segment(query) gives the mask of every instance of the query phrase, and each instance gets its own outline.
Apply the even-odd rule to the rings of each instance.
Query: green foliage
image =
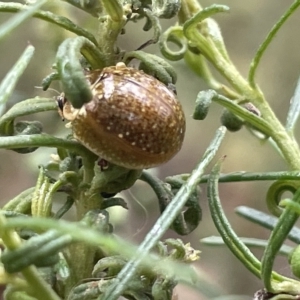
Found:
[[[207,182],[207,192],[211,217],[221,237],[206,237],[203,242],[212,245],[224,244],[251,273],[261,279],[265,289],[256,292],[253,299],[298,299],[300,294],[300,282],[272,271],[277,254],[290,255],[289,263],[294,274],[299,278],[299,245],[292,253],[290,247],[284,244],[285,238],[300,244],[299,229],[294,226],[300,213],[300,149],[293,133],[300,112],[299,82],[291,102],[285,126],[279,121],[256,82],[256,71],[264,53],[278,31],[289,17],[300,6],[300,1],[295,1],[276,23],[259,48],[249,67],[248,79],[243,78],[231,60],[218,25],[212,17],[230,9],[226,6],[215,4],[203,9],[196,0],[139,1],[133,0],[65,0],[70,5],[97,20],[99,28],[96,36],[65,17],[41,7],[60,7],[60,1],[50,5],[43,0],[30,5],[13,2],[0,2],[0,12],[16,14],[0,27],[0,41],[10,34],[26,19],[34,17],[68,30],[78,36],[60,41],[52,73],[43,80],[42,87],[46,91],[54,80],[60,81],[63,93],[58,99],[58,104],[52,99],[38,97],[21,101],[6,111],[6,105],[16,85],[34,54],[34,47],[29,45],[0,84],[0,148],[15,151],[21,154],[33,152],[40,147],[56,148],[56,152],[49,163],[40,166],[36,185],[20,193],[3,206],[0,216],[0,236],[5,249],[1,255],[0,284],[6,284],[5,299],[39,299],[54,300],[97,299],[114,300],[122,296],[129,299],[175,300],[174,288],[179,283],[186,284],[211,299],[224,299],[220,290],[205,275],[197,274],[189,264],[199,259],[199,251],[177,239],[160,240],[169,228],[181,235],[187,235],[197,228],[202,219],[202,211],[199,203],[201,183]],[[197,76],[204,80],[209,89],[198,93],[193,118],[200,121],[209,116],[210,105],[214,102],[225,108],[220,127],[195,168],[190,174],[171,174],[163,181],[144,170],[130,170],[103,161],[70,135],[60,138],[44,133],[42,124],[37,121],[16,121],[17,118],[59,109],[62,116],[66,97],[74,109],[80,109],[95,96],[86,76],[88,72],[121,63],[131,64],[133,59],[138,60],[140,69],[172,88],[179,75],[165,59],[146,52],[144,47],[157,43],[163,56],[170,61],[184,60]],[[273,143],[287,164],[289,170],[282,172],[220,174],[223,157],[206,176],[204,171],[214,158],[228,130],[238,131],[243,125],[260,138]],[[145,181],[153,190],[157,198],[161,215],[138,247],[113,234],[114,227],[106,208],[114,206],[127,207],[125,200],[114,195],[133,186],[137,180]],[[271,230],[269,241],[237,236],[225,214],[219,196],[218,187],[220,182],[274,180],[267,194],[267,206],[274,217],[248,207],[239,207],[235,210],[240,216]],[[119,48],[117,43],[128,22],[135,23],[145,18],[144,31],[153,30],[153,36],[134,52]],[[53,198],[58,192],[64,193],[66,201],[57,211],[53,211]],[[178,23],[163,32],[159,20],[177,17]],[[72,222],[62,220],[72,206],[76,211],[76,220]],[[260,261],[248,247],[264,247],[264,255]],[[281,194],[290,191],[293,199],[281,199]],[[227,84],[214,76],[213,67]],[[170,43],[176,44],[177,51],[170,47]]]

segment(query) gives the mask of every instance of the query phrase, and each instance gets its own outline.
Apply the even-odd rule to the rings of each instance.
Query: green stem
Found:
[[[248,79],[249,83],[252,88],[256,88],[255,81],[255,76],[257,68],[262,57],[267,48],[270,44],[279,30],[291,15],[293,13],[294,13],[300,4],[300,0],[296,0],[281,17],[277,23],[276,23],[268,34],[266,38],[257,51],[256,54],[251,63],[248,75]]]
[[[28,188],[30,189],[25,190],[5,204],[2,208],[4,210],[15,211],[15,210],[17,207],[25,198],[33,193],[35,189],[35,187]]]
[[[23,11],[17,15],[10,19],[0,27],[0,40],[7,35],[13,30],[16,28],[23,22],[27,19],[31,17],[41,6],[45,4],[48,0],[41,0],[30,6],[26,5],[23,6]],[[1,10],[1,5],[0,7],[0,12]]]
[[[278,287],[273,285],[271,281],[271,275],[276,255],[282,245],[288,234],[292,229],[294,225],[298,218],[298,215],[292,208],[288,207],[283,211],[275,227],[272,232],[268,242],[268,246],[267,246],[262,259],[262,277],[265,286],[268,291],[273,292],[278,292]],[[294,195],[293,199],[296,203],[300,203],[300,188]]]
[[[249,247],[254,248],[264,249],[267,245],[267,241],[265,240],[260,239],[243,237],[239,237],[240,241]],[[222,237],[218,236],[212,236],[201,239],[201,243],[211,246],[219,246],[226,245]],[[287,245],[282,245],[278,253],[282,255],[287,256],[290,254],[293,249],[294,248]]]
[[[99,48],[101,52],[105,55],[104,66],[110,66],[115,64],[117,60],[117,51],[116,45],[117,39],[122,30],[126,23],[126,18],[124,15],[123,8],[119,1],[120,0],[102,0],[102,3],[108,15],[109,16],[102,17],[99,28],[98,33]]]
[[[245,206],[240,206],[235,209],[236,213],[242,217],[252,222],[270,230],[272,230],[275,228],[278,221],[278,218],[270,215],[258,210]],[[300,230],[299,228],[294,226],[287,236],[287,239],[297,244],[300,244]]]
[[[260,262],[251,252],[246,246],[239,238],[233,230],[225,215],[219,198],[218,187],[218,175],[220,171],[221,165],[221,160],[219,163],[215,165],[210,176],[208,183],[207,191],[208,195],[208,201],[212,218],[216,227],[224,242],[227,246],[232,252],[243,264],[248,270],[252,272],[255,276],[260,277],[262,271]],[[272,275],[274,279],[280,282],[284,280],[290,280],[283,277],[278,274],[270,272],[270,278]]]
[[[262,118],[258,116],[244,108],[239,105],[238,105],[229,99],[221,95],[217,94],[212,97],[213,102],[214,101],[220,104],[229,110],[235,115],[240,117],[250,124],[255,128],[256,128],[266,135],[266,136],[270,136],[272,133],[272,129],[266,121]]]
[[[91,277],[95,259],[96,247],[83,243],[78,243],[70,245],[69,250],[70,256],[72,259],[70,262],[70,270],[72,270],[71,275],[68,281],[66,287],[65,292],[66,296],[70,290],[79,282],[85,278]],[[101,206],[102,199],[100,194],[94,194],[90,196],[86,187],[90,187],[92,181],[95,175],[94,169],[96,158],[95,156],[87,156],[82,158],[84,169],[82,187],[78,190],[78,194],[75,198],[76,213],[77,217],[76,218],[78,221],[82,219],[87,212],[92,210],[99,209]],[[82,263],[77,263],[80,261]]]
[[[21,76],[28,65],[33,55],[35,50],[33,46],[29,45],[30,46],[27,46],[25,50],[21,56],[17,61],[12,68],[5,76],[0,85],[0,106],[4,106],[11,95],[16,85],[18,80]],[[1,108],[0,108],[0,112],[3,109]]]
[[[34,17],[54,24],[78,35],[78,36],[82,36],[87,38],[89,40],[97,46],[97,42],[94,36],[89,32],[75,24],[71,21],[63,16],[59,16],[47,11],[34,11],[32,15],[32,17]],[[29,11],[25,9],[28,7],[28,6],[17,3],[6,3],[0,2],[0,12],[16,13],[17,12],[26,10],[27,13]]]
[[[102,299],[109,300],[115,300],[121,295],[137,269],[139,265],[147,256],[150,250],[154,247],[165,232],[170,226],[189,198],[199,183],[200,180],[205,168],[215,155],[225,135],[226,131],[224,127],[221,127],[217,132],[216,136],[207,149],[202,158],[201,161],[188,180],[185,185],[183,185],[171,202],[167,207],[145,238],[136,252],[136,256],[128,262],[118,275],[116,279],[107,290],[102,297]]]
[[[293,210],[299,215],[300,215],[300,204],[293,201],[294,200],[288,199],[284,199],[282,200],[281,200],[279,204],[280,204],[281,207],[289,207]]]
[[[266,197],[266,202],[269,212],[271,212],[274,216],[279,217],[283,211],[282,207],[280,207],[279,203],[283,194],[286,192],[291,192],[289,193],[295,194],[295,193],[299,187],[299,183],[296,181],[282,180],[278,180],[274,182],[273,182],[271,186],[269,188]]]
[[[148,172],[144,170],[141,175],[140,180],[145,182],[149,184],[157,196],[157,197],[159,201],[160,209],[161,213],[162,213],[170,202],[171,202],[173,194],[172,193],[166,186],[165,183],[158,178],[152,175]]]
[[[203,35],[200,32],[197,27],[198,23],[195,21],[198,21],[197,16],[201,20],[203,16],[201,15],[202,11],[201,11],[191,19],[195,22],[189,20],[184,23],[183,28],[184,33],[187,39],[195,45],[201,52],[229,82],[235,89],[239,93],[246,99],[257,107],[261,113],[262,117],[272,130],[270,137],[275,141],[282,153],[285,159],[292,170],[296,170],[300,169],[300,153],[298,145],[294,139],[289,136],[285,129],[276,116],[261,92],[257,86],[254,90],[245,79],[240,74],[233,64],[231,62],[224,58],[215,45]],[[206,16],[223,10],[222,6],[214,6],[206,10],[208,11],[202,15]]]
[[[39,174],[35,188],[35,190],[32,196],[31,206],[31,210],[32,216],[41,216],[48,217],[48,216],[41,214],[40,215],[41,206],[43,206],[43,202],[45,198],[45,196],[50,186],[50,181],[49,177],[46,176],[44,168],[41,165],[39,172]]]
[[[201,51],[201,52],[229,82],[239,94],[257,107],[260,112],[262,117],[271,130],[270,136],[277,145],[291,170],[300,170],[300,153],[298,144],[287,132],[275,115],[270,106],[257,86],[254,87],[242,77],[233,64],[228,60],[224,58],[222,54],[213,42],[205,37],[199,29],[198,22],[192,22],[186,19],[183,27],[184,33],[187,39]],[[271,279],[271,273],[276,253],[272,248],[271,239],[265,251],[266,254],[264,258],[263,269],[264,281],[267,288],[272,290]],[[295,213],[288,216],[286,212],[290,210],[287,208],[280,218],[273,232],[279,232],[283,235],[282,230],[286,230],[284,235],[287,235],[289,230],[291,229],[296,219]],[[300,4],[296,1],[291,7],[279,24],[271,34],[275,34],[277,28],[279,28],[294,9]],[[201,7],[199,7],[195,16],[191,15],[193,20],[197,21],[197,17],[201,18]],[[263,51],[259,51],[258,58],[260,58],[266,47],[271,40],[271,36],[264,45]],[[206,15],[216,12],[219,8],[211,7],[211,10],[207,9]],[[254,71],[257,66],[257,58],[254,66]],[[253,77],[254,73],[252,69],[250,78]],[[187,9],[187,14],[191,13]],[[189,20],[191,16],[187,15]],[[187,0],[185,2],[191,2]]]
[[[48,111],[53,110],[58,110],[57,106],[56,101],[53,100],[53,98],[48,98],[34,97],[36,98],[27,99],[17,103],[8,111],[0,118],[0,126],[4,125],[3,124],[11,121],[18,117],[25,116],[31,114]]]
[[[222,183],[238,182],[257,181],[262,181],[285,180],[300,180],[300,171],[293,171],[271,172],[261,173],[259,172],[255,173],[242,171],[230,173],[224,174],[220,173],[219,182]],[[186,174],[182,174],[174,176],[167,177],[166,180],[167,182],[178,181],[187,181],[191,174],[187,173]],[[202,176],[200,183],[205,183],[208,181],[210,174]]]
[[[105,9],[112,21],[118,24],[122,23],[123,19],[125,19],[123,15],[124,14],[122,5],[121,4],[119,0],[102,0],[103,5],[105,8]]]
[[[225,174],[221,174],[219,178],[219,182],[234,182],[257,181],[263,181],[284,180],[299,180],[300,178],[300,172],[298,171],[286,171],[278,172],[260,173],[256,173],[240,171],[241,172],[236,172]],[[208,181],[209,175],[204,175],[201,179],[200,183],[204,183]],[[188,180],[186,179],[191,175],[189,174],[183,174],[179,176],[184,180]],[[171,176],[170,179],[172,178]]]
[[[202,8],[198,1],[196,0],[182,0],[181,7],[180,12],[179,10],[178,16],[179,24],[184,24],[187,19],[189,19],[198,12],[202,10]]]
[[[53,300],[61,300],[52,289],[42,278],[34,266],[30,266],[22,270],[22,274],[30,286],[30,290],[34,296],[38,299]],[[13,231],[8,229],[4,229],[6,221],[3,215],[0,215],[0,219],[1,237],[3,241],[8,249],[12,250],[16,249],[20,247],[22,242],[18,235]]]
[[[60,300],[60,299],[54,291],[43,279],[40,274],[35,267],[31,266],[26,268],[21,272],[24,277],[31,287],[34,295],[36,295],[38,299],[49,300]]]
[[[67,149],[84,157],[95,156],[91,152],[82,145],[75,141],[58,138],[47,134],[35,134],[33,135],[10,136],[8,137],[0,137],[0,149],[13,149],[27,147],[45,147],[62,148]]]
[[[56,102],[52,99],[36,97],[37,98],[28,99],[20,102],[16,104],[0,118],[0,136],[9,136],[14,134],[14,120],[19,117],[41,112],[53,110],[57,110],[57,106]]]
[[[37,231],[57,230],[61,235],[66,234],[71,236],[75,241],[79,241],[95,247],[101,247],[107,253],[119,253],[126,258],[131,258],[135,257],[137,249],[132,244],[121,239],[100,233],[94,229],[93,229],[81,224],[60,220],[56,220],[48,218],[39,218],[35,217],[29,218],[20,217],[16,218],[10,218],[4,226],[5,229],[26,228],[31,229],[36,232]],[[217,287],[211,285],[206,273],[196,272],[191,266],[177,262],[167,261],[164,259],[162,264],[160,266],[161,272],[169,278],[176,278],[181,282],[190,286],[200,292],[206,295],[210,299],[213,297],[217,297],[220,293]],[[154,265],[158,264],[163,258],[156,255],[152,254],[148,256],[143,260],[142,265],[149,270],[152,270]]]

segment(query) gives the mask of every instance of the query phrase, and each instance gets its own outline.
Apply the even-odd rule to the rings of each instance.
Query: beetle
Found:
[[[185,129],[185,116],[181,105],[173,91],[160,81],[138,69],[128,67],[122,62],[115,65],[101,70],[94,70],[86,73],[86,78],[89,82],[93,97],[79,109],[75,109],[62,93],[57,100],[60,114],[62,118],[70,121],[74,137],[86,147],[97,155],[114,164],[130,169],[140,169],[153,167],[169,161],[181,148],[184,139]]]

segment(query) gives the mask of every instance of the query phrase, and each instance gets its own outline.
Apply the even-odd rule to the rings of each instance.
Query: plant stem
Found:
[[[299,148],[295,140],[289,136],[285,129],[276,116],[261,92],[258,87],[254,88],[250,86],[248,81],[244,79],[230,60],[225,59],[213,42],[205,37],[198,28],[197,17],[193,22],[187,18],[191,15],[191,11],[187,16],[181,16],[181,22],[184,22],[183,28],[186,38],[196,46],[202,53],[228,81],[239,94],[257,107],[261,113],[262,117],[269,125],[271,129],[270,137],[275,141],[282,153],[289,166],[293,170],[300,170],[300,153]],[[192,13],[202,13],[201,7],[196,4],[194,0],[186,0],[182,2],[184,7],[191,5],[193,9]],[[215,6],[210,9],[212,10],[207,9],[206,16],[223,10],[223,7]],[[199,15],[199,19],[201,19],[201,15]]]
[[[116,42],[119,35],[122,29],[126,23],[126,17],[122,14],[124,14],[123,8],[119,0],[102,0],[102,3],[108,15],[108,16],[103,17],[99,24],[98,37],[98,42],[100,51],[105,54],[105,58],[104,62],[105,66],[110,66],[116,64]]]
[[[34,266],[30,266],[22,270],[22,274],[30,286],[30,290],[34,296],[38,299],[53,300],[61,300],[56,294],[52,288],[44,281]],[[1,237],[3,241],[8,249],[13,250],[19,248],[21,244],[21,241],[18,235],[13,231],[9,229],[4,229],[4,224],[5,226],[6,221],[3,215],[0,215],[0,219]]]
[[[240,171],[231,173],[224,174],[220,174],[219,181],[219,183],[241,182],[254,181],[262,181],[285,180],[299,180],[300,178],[300,171],[292,171],[270,172],[261,172],[263,173],[257,172],[259,173],[251,172]],[[180,179],[185,181],[186,180],[190,177],[190,174],[180,174],[182,175],[178,175]],[[207,182],[210,175],[204,175],[201,179],[200,183],[205,183]],[[167,177],[166,180],[172,180],[172,177]]]
[[[255,209],[245,206],[240,206],[235,209],[236,213],[242,217],[252,222],[270,230],[273,230],[276,225],[278,221],[278,218],[265,213]],[[285,237],[291,241],[299,245],[300,241],[300,230],[299,228],[294,226],[289,232],[287,236]],[[284,201],[283,199],[282,202]]]
[[[32,16],[39,19],[55,24],[60,27],[65,29],[78,35],[79,36],[83,36],[90,40],[90,41],[96,45],[97,45],[97,42],[95,38],[91,33],[84,29],[80,27],[65,17],[56,15],[48,11],[37,10],[39,11],[34,11]],[[0,2],[0,12],[16,13],[17,12],[21,11],[25,11],[27,6],[19,3],[6,3]]]
[[[218,178],[221,166],[222,160],[220,160],[213,168],[210,176],[208,182],[207,191],[208,197],[208,201],[210,208],[211,216],[217,229],[221,236],[224,242],[234,255],[242,262],[244,266],[256,276],[260,277],[262,270],[262,265],[259,260],[255,257],[247,247],[236,234],[233,230],[225,215],[219,198],[218,187]],[[276,273],[272,272],[272,267],[271,269],[270,277],[272,276],[276,282],[289,281],[294,285],[294,281],[288,278],[286,278]]]
[[[196,46],[198,49],[228,81],[239,94],[257,107],[261,114],[261,116],[268,125],[270,129],[269,133],[281,152],[290,169],[296,171],[300,169],[300,152],[298,144],[289,134],[278,119],[268,103],[265,99],[263,94],[254,82],[254,75],[259,62],[264,52],[278,30],[291,14],[300,4],[299,0],[295,1],[294,3],[274,27],[265,41],[260,48],[252,63],[249,74],[249,82],[243,78],[231,61],[225,58],[219,50],[215,43],[210,39],[201,31],[201,27],[203,19],[223,10],[222,6],[218,6],[214,5],[204,10],[193,0],[182,0],[182,8],[180,16],[180,22],[183,26],[184,34],[190,43]],[[280,287],[275,284],[272,287],[271,277],[272,269],[276,254],[288,233],[291,229],[298,217],[290,208],[286,208],[280,217],[272,233],[264,254],[262,262],[262,275],[265,286],[268,291],[273,291]],[[278,232],[278,235],[273,234]]]
[[[26,48],[21,56],[4,78],[1,82],[0,87],[0,106],[2,106],[0,109],[0,115],[2,115],[2,110],[4,110],[5,105],[7,101],[13,92],[18,81],[18,80],[21,76],[28,65],[33,55],[35,50],[33,46],[30,45],[26,47]]]
[[[62,148],[67,149],[78,154],[83,157],[90,156],[91,152],[82,145],[75,141],[68,140],[59,138],[46,134],[34,134],[32,135],[22,135],[18,136],[0,137],[0,149],[13,149],[27,147],[45,147]]]
[[[89,245],[97,247],[105,247],[105,251],[112,253],[118,253],[122,255],[126,258],[133,258],[136,254],[137,248],[130,243],[120,238],[113,237],[110,235],[104,235],[92,228],[88,228],[81,224],[47,218],[39,218],[35,217],[31,218],[19,217],[17,218],[10,218],[4,226],[5,229],[26,228],[36,231],[56,230],[62,234],[70,235],[74,240],[83,242]],[[168,260],[169,261],[164,260],[160,267],[161,272],[169,278],[175,278],[187,285],[207,296],[209,300],[222,294],[216,286],[210,284],[211,281],[204,272],[195,271],[190,265],[180,263]],[[164,258],[154,254],[146,256],[142,263],[142,266],[150,270]]]
[[[41,6],[45,4],[48,0],[39,0],[41,1],[37,1],[34,5],[28,6],[29,5],[24,6],[23,5],[24,9],[22,12],[10,19],[0,27],[0,40],[7,35],[13,30],[16,28],[23,22],[27,19],[31,17]]]
[[[72,272],[67,284],[65,291],[66,296],[72,287],[83,279],[91,277],[92,269],[93,271],[95,253],[97,248],[92,246],[85,243],[77,243],[69,246],[70,257],[73,259],[70,262],[70,269]],[[91,182],[94,177],[94,168],[96,157],[94,156],[83,158],[84,174],[83,178],[82,187],[78,189],[78,195],[75,199],[76,212],[77,216],[77,221],[81,220],[87,212],[101,207],[101,201],[102,199],[100,195],[93,195],[87,198],[88,192],[87,187],[90,187]]]
[[[267,241],[265,240],[260,239],[243,237],[239,237],[240,241],[244,244],[249,247],[254,248],[264,249],[267,245]],[[222,237],[218,236],[212,236],[201,239],[201,243],[212,246],[219,246],[226,245],[223,240]],[[279,254],[286,256],[287,256],[292,252],[293,248],[287,245],[283,245],[279,250]]]
[[[260,46],[257,52],[250,65],[250,68],[248,76],[248,80],[251,87],[255,88],[255,83],[254,79],[256,72],[257,68],[262,57],[267,48],[270,44],[278,31],[282,26],[285,22],[298,7],[300,5],[300,1],[296,0],[289,8],[276,24],[273,27],[267,36],[264,41]]]
[[[284,210],[274,228],[268,241],[268,244],[265,250],[262,260],[262,278],[266,289],[271,292],[275,292],[275,293],[279,292],[278,288],[271,280],[271,276],[274,263],[276,255],[280,248],[283,244],[288,234],[292,229],[294,225],[298,218],[298,214],[289,207]],[[300,198],[300,190],[298,190],[295,195],[293,200],[299,202]],[[297,288],[297,293],[299,293],[300,285]],[[287,288],[287,293],[290,290]]]
[[[183,185],[161,216],[140,245],[136,253],[135,258],[130,260],[121,271],[114,282],[110,286],[104,294],[101,299],[110,300],[115,300],[120,296],[133,276],[139,264],[145,259],[149,252],[157,243],[162,236],[169,227],[199,183],[201,177],[205,168],[215,155],[225,135],[226,131],[224,127],[220,127],[214,139],[204,154],[201,161],[188,180],[185,185]]]

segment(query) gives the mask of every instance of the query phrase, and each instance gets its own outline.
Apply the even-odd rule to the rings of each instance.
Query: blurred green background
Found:
[[[9,107],[19,101],[37,96],[56,97],[56,91],[42,92],[39,87],[43,78],[50,73],[58,46],[65,38],[74,36],[54,25],[35,19],[26,22],[0,43],[1,60],[0,79],[4,77],[29,42],[36,48],[35,56],[19,82],[15,91],[9,102]],[[216,19],[220,26],[231,58],[243,75],[247,76],[250,62],[258,47],[274,24],[293,1],[255,0],[251,1],[229,0],[212,1],[204,0],[200,2],[204,7],[215,3],[228,5],[231,9],[229,13],[216,15]],[[266,98],[271,104],[279,118],[284,122],[290,101],[300,72],[300,38],[298,31],[300,24],[300,11],[297,11],[282,28],[266,52],[258,69],[257,80]],[[191,117],[196,96],[199,91],[207,88],[203,81],[190,71],[182,61],[173,64],[178,74],[178,82],[177,86],[178,96],[184,107],[187,120],[187,130],[183,148],[175,158],[153,171],[159,178],[181,173],[189,173],[198,162],[220,124],[219,119],[222,109],[214,103],[208,117],[205,121],[194,121]],[[204,184],[200,201],[203,211],[203,219],[197,230],[182,239],[186,242],[191,242],[193,247],[202,251],[200,261],[196,264],[200,272],[207,274],[207,278],[224,290],[224,294],[240,294],[252,296],[254,292],[262,287],[261,282],[249,273],[225,247],[210,247],[200,244],[199,240],[204,237],[217,234],[209,214],[206,196],[206,188]],[[286,170],[285,164],[269,143],[263,143],[254,138],[247,130],[228,134],[217,156],[227,155],[222,172],[245,171],[265,171]],[[158,206],[151,188],[138,181],[134,187],[122,194],[130,206],[128,211],[116,209],[111,210],[112,222],[117,233],[136,243],[140,242],[159,215]],[[0,178],[1,202],[4,203],[23,190],[34,185],[38,171],[38,165],[48,162],[53,149],[40,149],[31,154],[23,155],[8,151],[0,151]],[[240,236],[268,238],[269,232],[235,215],[234,208],[240,205],[246,205],[266,211],[265,195],[270,183],[266,182],[234,183],[220,185],[220,196],[227,215],[233,227]],[[129,24],[126,28],[126,34],[120,37],[119,44],[123,49],[134,50],[151,37],[151,32],[145,34],[142,30],[144,22]],[[57,13],[64,14],[80,25],[96,33],[98,24],[86,14],[73,9],[67,4],[56,1],[48,8]],[[58,115],[54,112],[41,114],[32,117],[43,121],[46,132],[61,136],[67,132]],[[180,285],[177,289],[179,299],[204,299],[206,298]],[[283,274],[291,275],[285,258],[279,258],[276,262],[276,269]],[[145,50],[150,52],[159,54],[158,47],[154,45]],[[0,13],[1,24],[12,14]],[[168,232],[165,237],[178,237],[172,232]],[[163,22],[164,29],[174,21]],[[257,256],[261,258],[262,251],[253,251]],[[52,86],[60,92],[59,86]]]

